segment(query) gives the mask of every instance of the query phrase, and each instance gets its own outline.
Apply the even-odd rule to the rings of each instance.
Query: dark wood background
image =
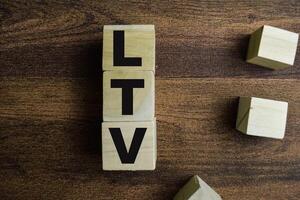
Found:
[[[197,174],[215,189],[225,200],[291,199],[300,200],[300,57],[298,52],[294,66],[280,71],[271,71],[245,62],[249,34],[264,24],[276,26],[296,32],[300,32],[300,1],[254,1],[250,0],[234,1],[158,1],[129,0],[119,1],[8,1],[0,0],[0,195],[1,199],[115,199],[164,200],[171,199],[179,189],[193,174]],[[152,172],[105,172],[101,170],[101,140],[100,135],[102,102],[101,89],[102,29],[104,24],[155,24],[157,44],[156,51],[156,113],[158,125],[158,154],[157,169]],[[241,134],[234,129],[238,100],[238,96],[254,96],[289,101],[289,109],[286,135],[283,140],[278,140],[246,136]]]

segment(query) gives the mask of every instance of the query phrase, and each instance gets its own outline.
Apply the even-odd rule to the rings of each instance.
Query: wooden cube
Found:
[[[247,62],[265,67],[272,69],[279,69],[291,66],[294,64],[299,34],[295,33],[281,29],[270,26],[265,25],[256,31],[251,35],[248,49]]]
[[[154,93],[154,73],[151,71],[105,71],[103,77],[103,121],[152,121],[154,117],[154,108],[155,104]]]
[[[287,117],[288,103],[286,102],[271,100],[253,97],[240,97],[239,103],[238,114],[236,124],[236,129],[248,135],[274,138],[281,139],[284,137]]]
[[[105,25],[103,29],[103,71],[110,70],[148,70],[155,71],[155,32],[154,25]]]
[[[221,200],[221,197],[208,185],[202,180],[199,176],[195,175],[181,188],[174,198],[174,200]]]
[[[154,170],[156,166],[156,123],[154,118],[154,121],[146,122],[102,122],[102,152],[103,170]]]

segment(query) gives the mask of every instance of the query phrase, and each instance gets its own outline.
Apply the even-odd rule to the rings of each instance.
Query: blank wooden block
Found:
[[[102,122],[102,150],[103,170],[154,170],[156,165],[156,123],[154,118],[154,121],[148,122]]]
[[[103,121],[152,121],[154,117],[154,106],[155,102],[154,95],[154,73],[151,71],[105,71],[103,77]]]
[[[239,103],[238,114],[236,124],[236,129],[248,135],[267,137],[281,139],[285,136],[284,135],[286,126],[288,103],[286,102],[271,100],[253,97],[240,97]]]
[[[291,66],[294,64],[299,34],[295,33],[281,29],[270,26],[265,25],[256,31],[251,35],[249,45],[247,58],[247,62],[269,68],[274,69],[279,69]]]
[[[103,29],[103,71],[110,70],[148,70],[155,71],[155,32],[154,25],[105,25]]]
[[[221,197],[208,185],[198,176],[195,175],[185,184],[183,188],[181,188],[174,198],[174,200],[221,200]]]

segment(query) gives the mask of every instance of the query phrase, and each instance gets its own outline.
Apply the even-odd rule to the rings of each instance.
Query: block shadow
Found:
[[[85,147],[86,152],[99,155],[100,157],[102,154],[101,149],[101,124],[103,120],[102,113],[102,108],[103,90],[102,83],[103,85],[102,70],[102,42],[92,45],[88,45],[86,49],[86,58],[83,59],[86,60],[86,70],[85,72],[87,76],[84,85],[84,90],[85,96],[84,102],[87,100],[88,104],[85,110],[84,116],[91,116],[90,120],[88,118],[87,137]]]
[[[69,150],[70,158],[66,158],[66,166],[65,170],[73,176],[72,178],[86,178],[90,179],[95,177],[102,169],[101,163],[102,157],[101,124],[103,120],[102,113],[102,101],[103,97],[102,84],[102,41],[93,41],[93,43],[83,44],[72,46],[73,50],[71,51],[77,51],[68,59],[72,60],[71,85],[72,102],[70,102],[71,111],[72,115],[75,115],[75,120],[71,119],[68,120],[68,127],[64,134],[68,134],[69,141],[72,148]]]

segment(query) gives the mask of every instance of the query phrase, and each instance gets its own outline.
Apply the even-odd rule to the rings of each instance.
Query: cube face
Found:
[[[282,139],[284,136],[286,126],[288,103],[286,102],[277,101],[266,99],[252,97],[246,98],[248,97],[244,97],[240,99],[238,115],[237,120],[237,126],[236,124],[237,129],[246,134],[250,135],[280,139]]]
[[[146,70],[155,71],[155,32],[154,25],[105,25],[103,29],[103,70],[142,70],[140,71]]]
[[[250,107],[251,107],[251,97],[240,97],[239,100],[238,113],[236,123],[236,128],[240,131],[244,133],[247,133],[248,123]]]
[[[106,122],[102,123],[102,152],[103,170],[154,170],[156,166],[156,125],[155,120],[151,122]]]
[[[174,200],[221,200],[221,197],[208,185],[198,176],[195,175],[184,185],[176,195],[174,198]]]
[[[297,48],[298,40],[299,35],[295,33],[281,29],[270,26],[265,25],[256,31],[252,34],[250,39],[247,58],[247,62],[263,66],[268,68],[275,69],[279,69],[294,65],[294,62]]]
[[[103,77],[103,121],[152,121],[154,118],[154,106],[155,102],[154,95],[154,76],[153,72],[149,71],[105,71]]]
[[[247,56],[247,62],[249,62],[255,64],[257,64],[252,62],[259,57],[258,56],[258,55],[260,43],[262,35],[263,27],[261,27],[253,33],[251,35],[249,42]]]

